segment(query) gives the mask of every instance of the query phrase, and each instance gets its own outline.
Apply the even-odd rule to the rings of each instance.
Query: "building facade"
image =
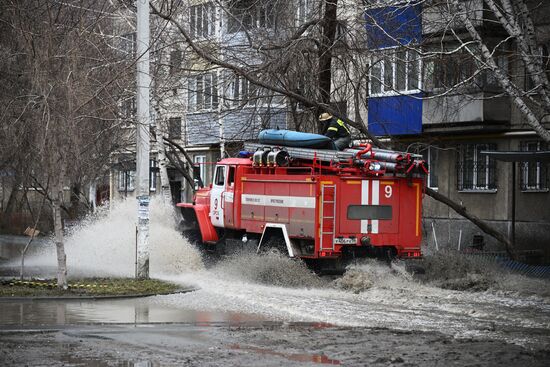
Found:
[[[526,256],[550,260],[550,203],[548,163],[517,163],[516,177],[512,177],[512,163],[498,162],[480,153],[484,151],[533,151],[548,150],[547,146],[526,123],[525,117],[502,87],[493,71],[484,64],[479,45],[472,42],[468,50],[465,45],[473,39],[462,21],[450,11],[453,2],[375,1],[366,3],[365,14],[368,49],[372,51],[368,101],[368,130],[375,135],[399,140],[407,149],[423,153],[431,166],[427,185],[466,207],[469,212],[489,223],[509,237],[512,232],[512,219],[515,209],[516,231],[515,249]],[[482,0],[461,2],[472,23],[492,52],[497,66],[522,92],[531,93],[534,101],[538,99],[532,80],[522,60],[517,42],[499,25],[493,13]],[[484,241],[486,250],[503,250],[502,246],[447,206],[427,196],[424,207],[425,237],[430,245],[437,244],[455,248],[467,246]],[[540,14],[550,14],[550,9],[547,4],[531,14],[535,22],[541,60],[548,62],[546,51],[550,41],[547,22]],[[546,129],[550,126],[547,119],[543,119]],[[515,191],[516,203],[511,202]]]

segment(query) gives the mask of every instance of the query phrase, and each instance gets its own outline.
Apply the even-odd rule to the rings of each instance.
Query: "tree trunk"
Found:
[[[323,18],[323,31],[318,56],[319,54],[319,88],[322,102],[328,105],[330,102],[331,87],[332,75],[331,71],[332,61],[332,50],[336,34],[337,20],[337,0],[325,0],[325,10]]]
[[[156,122],[156,138],[158,155],[158,159],[159,175],[163,200],[166,205],[170,205],[172,201],[172,196],[167,169],[167,159],[165,155],[165,151],[164,142],[163,138],[165,134],[165,127],[164,122],[162,118],[158,118]]]
[[[63,200],[63,184],[65,176],[65,168],[62,163],[59,175],[55,180],[52,204],[54,219],[55,242],[57,255],[57,286],[60,288],[67,289],[67,275],[66,256],[64,246],[64,238],[61,211],[61,204]]]
[[[30,237],[26,245],[21,252],[20,278],[20,280],[23,280],[24,276],[24,262],[26,253],[32,242],[36,234],[37,227],[40,220],[43,208],[45,204],[45,197],[43,197],[42,201],[40,206],[36,217],[34,220],[34,224],[32,229],[30,232]]]

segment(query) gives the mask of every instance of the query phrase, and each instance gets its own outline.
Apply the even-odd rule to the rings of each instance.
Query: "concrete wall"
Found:
[[[504,246],[481,230],[468,220],[461,219],[430,218],[426,217],[423,220],[423,243],[430,251],[436,248],[435,242],[436,237],[439,249],[451,249],[455,250],[459,248],[459,238],[461,251],[467,250],[472,245],[474,235],[482,235],[486,244],[484,248],[485,251],[505,251]],[[527,260],[534,263],[550,263],[550,223],[541,221],[537,222],[528,222],[518,221],[516,224],[516,243],[513,249],[517,253],[521,260]],[[487,220],[486,222],[504,234],[511,236],[512,227],[510,221],[499,221]],[[535,254],[529,254],[532,250]]]
[[[488,192],[458,192],[457,187],[457,160],[456,145],[462,143],[497,143],[497,150],[519,150],[520,141],[533,139],[533,136],[517,137],[511,138],[501,134],[501,139],[490,135],[475,138],[471,137],[460,140],[444,141],[436,145],[440,148],[437,165],[430,167],[438,173],[438,191],[465,206],[469,212],[495,226],[506,235],[511,234],[512,205],[512,170],[511,163],[505,162],[497,162],[496,174],[497,186],[496,191]],[[550,206],[550,192],[522,192],[520,186],[520,177],[521,171],[518,166],[514,188],[516,192],[516,249],[527,250],[536,248],[543,249],[546,262],[550,262]],[[433,222],[440,245],[450,243],[452,247],[458,245],[458,232],[462,230],[462,244],[471,244],[473,235],[480,234],[484,235],[488,244],[488,249],[496,250],[503,249],[498,243],[448,207],[427,196],[424,200],[423,212],[425,235],[425,239],[429,245],[434,245],[431,223]]]

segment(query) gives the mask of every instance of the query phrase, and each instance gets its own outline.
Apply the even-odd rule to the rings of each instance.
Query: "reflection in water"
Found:
[[[245,350],[254,352],[259,354],[279,356],[293,361],[304,362],[310,362],[322,364],[340,365],[342,363],[338,360],[330,359],[326,355],[312,354],[303,354],[283,353],[277,352],[273,350],[254,347],[248,346],[243,346],[236,344],[228,346],[232,349],[237,350]]]
[[[61,358],[61,362],[65,365],[73,366],[96,367],[108,367],[112,366],[121,367],[157,367],[162,365],[155,361],[137,361],[119,360],[97,359],[85,357],[80,357],[69,354],[67,354]]]
[[[224,322],[222,323],[238,324],[244,322],[264,320],[259,317],[236,313],[214,312],[205,312],[165,306],[153,301],[155,297],[138,299],[69,301],[65,300],[1,302],[0,325],[19,325],[23,326],[38,325],[60,325],[90,323],[176,323],[180,322],[206,324]]]

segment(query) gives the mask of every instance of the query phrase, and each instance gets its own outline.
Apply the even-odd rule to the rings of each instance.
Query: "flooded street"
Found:
[[[259,315],[274,320],[298,322],[317,322],[341,326],[375,328],[385,328],[404,331],[433,331],[457,338],[474,338],[499,340],[520,345],[539,347],[550,346],[550,305],[548,298],[533,294],[525,295],[516,292],[491,289],[483,292],[454,291],[440,288],[411,279],[380,264],[373,263],[355,268],[356,276],[360,274],[365,278],[358,281],[369,282],[369,288],[359,292],[340,289],[342,280],[305,287],[298,286],[290,287],[261,284],[219,273],[216,269],[199,273],[176,276],[165,276],[166,280],[194,285],[201,290],[187,294],[179,294],[157,298],[153,301],[170,306],[182,306],[200,310],[244,312]],[[265,258],[247,259],[240,268],[244,272],[256,261],[266,264],[272,259]],[[300,273],[288,271],[289,267],[283,267],[279,275],[288,277],[289,283],[293,283]],[[304,283],[315,283],[316,279],[303,273]],[[524,281],[540,282],[540,286],[548,286],[548,282],[524,279]],[[287,259],[275,259],[281,262]]]
[[[2,302],[0,318],[0,361],[5,365],[134,366],[188,365],[193,366],[237,366],[248,365],[281,366],[328,365],[373,366],[401,365],[414,366],[463,365],[482,366],[505,365],[546,366],[550,356],[550,305],[547,296],[493,288],[475,292],[444,289],[412,278],[406,274],[378,263],[369,263],[357,266],[339,279],[318,278],[299,263],[273,254],[262,256],[227,259],[210,268],[178,274],[155,274],[160,278],[199,289],[193,292],[122,300],[64,300]],[[528,283],[541,281],[510,276],[507,283],[514,279]]]
[[[301,263],[273,253],[258,255],[243,254],[222,259],[213,265],[205,266],[198,251],[177,233],[168,221],[152,222],[152,242],[151,265],[153,277],[196,288],[194,292],[130,299],[100,300],[4,300],[0,302],[0,365],[142,366],[173,365],[227,366],[260,365],[271,366],[332,364],[353,365],[411,365],[434,366],[444,364],[485,366],[500,365],[546,366],[550,356],[550,282],[510,273],[489,262],[442,252],[426,255],[426,274],[416,278],[404,271],[404,265],[396,262],[391,267],[375,261],[356,263],[341,277],[317,277]],[[133,276],[133,226],[127,219],[132,206],[124,205],[105,216],[87,223],[69,236],[67,249],[70,274],[89,276],[108,273],[112,276]],[[39,268],[53,266],[51,252],[47,247],[36,250],[26,263]]]

